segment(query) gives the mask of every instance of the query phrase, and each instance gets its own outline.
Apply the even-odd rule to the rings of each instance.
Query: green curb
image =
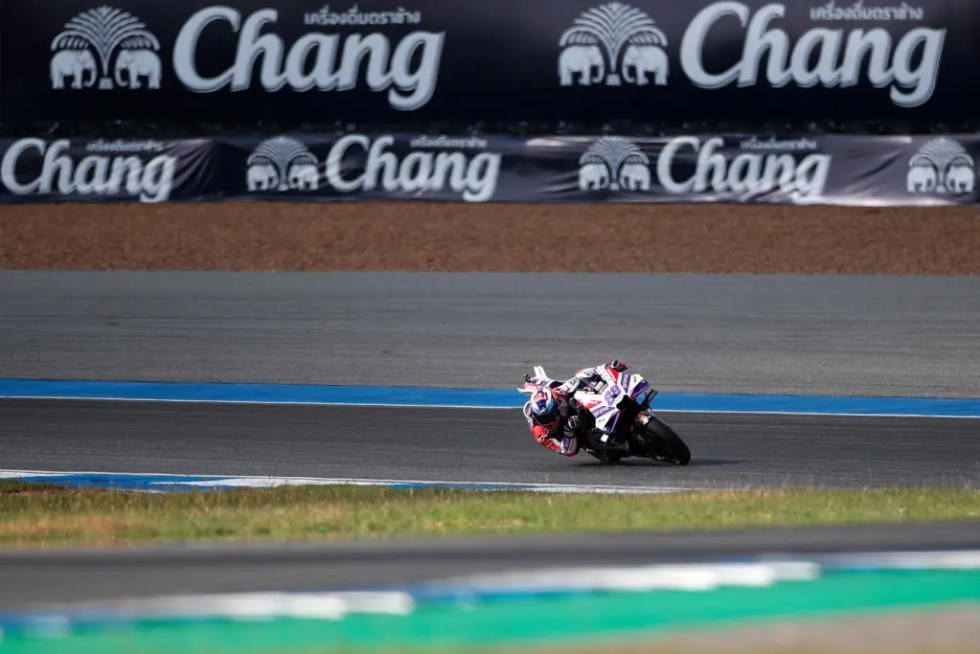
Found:
[[[817,580],[784,582],[770,587],[726,587],[710,591],[662,591],[497,599],[471,604],[421,604],[411,616],[353,615],[341,620],[274,619],[267,621],[206,620],[198,621],[150,621],[124,626],[82,626],[60,635],[48,636],[10,633],[0,644],[2,654],[114,654],[160,654],[180,651],[184,654],[256,654],[414,649],[422,651],[435,648],[580,643],[607,637],[638,636],[684,630],[721,627],[752,622],[871,613],[935,606],[980,603],[980,570],[961,571],[829,572]]]

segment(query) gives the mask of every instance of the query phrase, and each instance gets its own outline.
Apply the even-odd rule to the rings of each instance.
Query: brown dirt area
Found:
[[[858,208],[720,204],[659,205],[655,204],[571,205],[546,204],[352,203],[229,202],[192,204],[76,204],[8,206],[0,208],[0,269],[339,271],[486,271],[788,273],[864,273],[972,275],[980,274],[980,210],[974,207],[912,208]]]

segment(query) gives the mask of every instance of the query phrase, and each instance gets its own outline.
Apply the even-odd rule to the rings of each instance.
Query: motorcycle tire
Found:
[[[600,462],[608,464],[615,464],[619,462],[623,456],[621,453],[615,452],[611,452],[600,450],[592,450],[590,449],[586,451]]]
[[[642,429],[642,440],[651,454],[652,458],[670,463],[674,465],[687,465],[691,458],[690,450],[672,428],[656,416],[651,416],[650,420]]]

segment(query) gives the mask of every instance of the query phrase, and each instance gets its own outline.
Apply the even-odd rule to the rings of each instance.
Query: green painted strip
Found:
[[[640,635],[681,629],[715,627],[747,622],[890,611],[942,605],[980,603],[980,570],[960,571],[833,572],[811,582],[787,582],[764,588],[728,587],[709,592],[672,591],[597,594],[536,599],[500,599],[468,607],[425,605],[409,616],[354,615],[338,622],[283,619],[261,622],[207,621],[197,622],[150,622],[131,627],[86,627],[66,636],[44,637],[10,634],[0,645],[3,654],[115,654],[153,654],[178,651],[184,654],[257,654],[342,651],[413,647],[425,650],[440,646],[495,646],[571,642],[613,635]]]

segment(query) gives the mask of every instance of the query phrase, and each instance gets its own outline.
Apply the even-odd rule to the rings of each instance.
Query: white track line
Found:
[[[146,484],[152,489],[165,490],[167,486],[187,486],[205,488],[264,488],[305,485],[343,485],[386,487],[405,485],[451,489],[477,486],[474,490],[496,491],[501,490],[550,493],[647,494],[697,491],[702,489],[660,486],[630,486],[534,483],[481,481],[392,479],[293,477],[177,474],[149,472],[139,473],[117,472],[5,470],[0,469],[0,479],[16,480],[31,477],[37,478],[67,476],[85,477],[94,476],[135,477],[166,477],[166,479]]]
[[[315,401],[283,401],[204,399],[145,398],[113,397],[62,396],[19,394],[0,394],[0,399],[72,401],[195,404],[217,404],[271,406],[279,405],[288,406],[307,406],[426,409],[487,410],[496,410],[519,411],[521,407],[454,404],[421,404],[366,402],[362,403]],[[899,413],[867,413],[802,411],[702,409],[659,409],[653,406],[654,413],[671,414],[773,415],[781,416],[836,417],[861,418],[921,418],[980,420],[980,414],[955,415],[922,413],[909,414]]]

